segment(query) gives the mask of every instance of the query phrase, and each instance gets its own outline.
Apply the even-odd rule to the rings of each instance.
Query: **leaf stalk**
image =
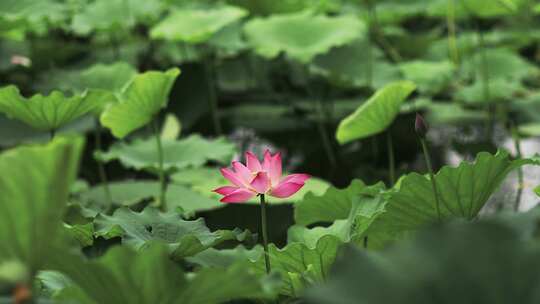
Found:
[[[439,223],[441,222],[440,203],[439,199],[439,195],[437,186],[433,169],[429,152],[425,139],[420,137],[420,141],[422,148],[425,160],[426,165],[429,172],[430,178],[435,199],[435,206],[438,218]]]
[[[267,274],[270,274],[271,270],[270,259],[270,257],[268,249],[268,242],[267,223],[266,206],[265,195],[263,194],[259,194],[261,209],[261,227],[263,239],[264,256],[265,260],[265,266]]]
[[[164,167],[164,159],[163,148],[158,124],[158,120],[156,117],[153,122],[154,135],[156,140],[156,144],[158,157],[158,169],[160,188],[159,198],[158,205],[161,210],[165,210],[166,206],[166,199],[167,181],[165,176]]]

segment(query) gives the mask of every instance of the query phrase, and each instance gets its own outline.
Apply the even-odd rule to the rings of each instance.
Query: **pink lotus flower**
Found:
[[[224,196],[220,201],[226,203],[237,203],[244,202],[259,194],[267,194],[274,197],[281,198],[287,198],[299,191],[304,185],[306,180],[311,177],[307,174],[292,174],[282,178],[282,166],[281,153],[276,153],[273,157],[267,149],[264,154],[264,159],[262,163],[258,160],[256,156],[250,152],[246,152],[246,165],[236,161],[232,162],[232,170],[228,168],[221,168],[222,175],[234,185],[230,186],[225,186],[218,188],[212,191]]]

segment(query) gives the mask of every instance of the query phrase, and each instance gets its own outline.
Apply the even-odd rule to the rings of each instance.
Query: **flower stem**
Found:
[[[480,67],[481,79],[483,95],[484,102],[486,105],[486,109],[488,116],[486,123],[487,132],[487,136],[488,140],[491,140],[493,133],[495,117],[494,108],[491,102],[490,82],[489,75],[489,69],[487,56],[486,51],[486,46],[483,31],[478,21],[478,27],[477,31],[478,37],[478,44],[480,55],[480,61],[481,59]]]
[[[424,138],[420,138],[420,140],[422,147],[425,160],[429,173],[435,199],[435,205],[438,218],[439,222],[441,222],[440,204],[438,191],[432,166],[428,148],[426,142]]]
[[[308,78],[308,82],[306,87],[309,97],[313,100],[314,104],[314,112],[316,113],[317,117],[316,121],[318,133],[319,133],[323,147],[327,157],[332,170],[336,169],[337,163],[337,159],[335,154],[333,150],[332,143],[330,137],[326,128],[326,123],[328,120],[328,116],[324,107],[323,102],[326,98],[325,93],[318,94],[314,91],[313,84],[309,78],[310,76],[309,69],[305,66],[305,72]]]
[[[517,173],[518,177],[518,187],[516,197],[514,204],[514,211],[519,211],[520,204],[523,191],[523,185],[524,181],[523,168],[520,166]],[[517,159],[521,159],[522,157],[521,144],[520,138],[518,132],[513,123],[511,125],[511,134],[514,142],[514,146],[516,151],[516,155]]]
[[[368,248],[368,236],[365,236],[363,239],[363,248],[366,249]]]
[[[162,143],[157,118],[155,118],[153,122],[154,135],[156,140],[156,144],[158,156],[158,170],[160,186],[160,193],[158,205],[161,210],[164,210],[166,207],[166,198],[167,182],[165,177],[164,166],[164,159]]]
[[[213,54],[208,54],[204,62],[205,72],[207,81],[208,91],[208,100],[209,104],[215,132],[218,136],[222,134],[222,129],[220,120],[219,115],[219,109],[217,96],[217,92],[216,85],[217,87],[215,71],[214,60]]]
[[[49,135],[50,133],[50,140],[52,141],[54,138],[56,134],[56,130],[55,129],[51,129]]]
[[[113,55],[113,59],[117,61],[121,58],[119,42],[114,33],[110,34],[109,38],[112,49]]]
[[[386,40],[384,34],[381,30],[380,25],[378,20],[377,11],[376,5],[373,0],[368,0],[367,3],[368,4],[370,28],[374,35],[374,39],[385,52],[392,62],[396,63],[401,62],[402,58],[398,51]]]
[[[96,159],[100,181],[104,188],[105,196],[107,200],[108,206],[112,206],[112,197],[109,186],[106,172],[104,163],[100,159]],[[94,130],[95,134],[95,149],[100,152],[102,151],[101,128],[98,119],[95,119],[95,126]]]
[[[322,142],[324,148],[328,158],[330,165],[332,169],[336,168],[337,164],[336,156],[335,156],[330,139],[330,137],[326,128],[325,123],[326,119],[325,115],[325,111],[321,100],[317,98],[315,101],[319,118],[317,122],[317,126]]]
[[[367,1],[368,9],[368,13],[369,27],[367,41],[367,56],[368,58],[366,71],[367,75],[367,84],[370,89],[373,85],[373,64],[374,66],[373,59],[373,49],[374,47],[373,42],[374,32],[373,23],[375,14],[373,6],[370,0]]]
[[[268,274],[271,272],[270,259],[268,248],[268,242],[267,225],[266,206],[265,195],[260,193],[259,198],[260,196],[261,212],[261,221],[262,229],[263,243],[265,262],[266,271]]]
[[[447,7],[447,18],[448,41],[448,45],[449,49],[450,57],[454,64],[459,65],[459,51],[457,45],[456,33],[455,10],[455,0],[448,0]]]
[[[389,170],[389,179],[390,185],[394,186],[395,180],[395,160],[394,153],[392,136],[390,131],[387,131],[386,134],[387,148],[388,152]]]

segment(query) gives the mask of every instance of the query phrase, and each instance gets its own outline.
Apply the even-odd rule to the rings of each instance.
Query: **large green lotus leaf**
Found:
[[[284,0],[280,1],[268,0],[260,0],[256,1],[246,0],[227,0],[227,3],[233,4],[248,9],[253,15],[266,15],[292,13],[310,9],[320,12],[330,12],[339,10],[343,2],[339,0]]]
[[[329,17],[321,15],[314,15],[308,12],[302,12],[293,14],[277,15],[266,18],[257,18],[250,21],[245,25],[245,33],[249,43],[252,45],[256,53],[266,58],[273,58],[284,52],[288,57],[303,63],[309,63],[315,56],[326,53],[332,48],[348,44],[364,35],[366,28],[365,24],[360,20],[353,16],[349,16]]]
[[[20,121],[7,118],[4,114],[0,114],[0,146],[7,148],[8,147],[12,147],[18,144],[26,142],[35,142],[33,143],[42,142],[47,142],[50,138],[50,134],[46,134],[45,132],[41,132],[27,125]]]
[[[228,163],[232,158],[235,152],[235,146],[222,137],[212,140],[208,140],[198,135],[192,135],[184,139],[178,140],[163,140],[162,144],[164,160],[163,165],[165,170],[172,171],[185,168],[202,166],[209,161],[216,161],[222,163]],[[156,143],[154,138],[149,138],[144,140],[136,140],[129,144],[123,143],[119,143],[112,146],[109,151],[100,154],[99,158],[104,161],[118,160],[125,166],[139,170],[146,169],[157,170],[159,161],[156,148]]]
[[[351,184],[346,189],[339,189],[331,187],[323,194],[308,193],[303,199],[295,204],[294,216],[296,224],[305,226],[322,222],[331,222],[348,218],[354,205],[360,204],[361,205],[366,201],[370,200],[384,190],[384,185],[380,183],[370,186],[365,185],[361,180],[353,180]]]
[[[303,119],[299,119],[299,117],[291,106],[275,104],[247,104],[234,106],[228,109],[224,109],[221,113],[234,125],[268,132],[281,132],[310,127],[310,122]]]
[[[79,91],[83,91],[86,89],[100,89],[118,93],[128,84],[137,73],[137,71],[131,64],[124,62],[116,62],[111,64],[97,64],[79,72],[79,76],[76,80],[78,87],[74,87]]]
[[[78,245],[82,248],[88,247],[94,245],[94,227],[92,223],[82,224],[78,224],[72,225],[64,223],[64,229],[73,241],[74,239]]]
[[[33,32],[40,34],[45,34],[49,26],[62,24],[68,17],[68,8],[65,3],[52,0],[32,1],[34,0],[4,0],[0,2],[0,20],[5,19],[8,30],[12,26],[21,29],[25,31],[30,30]]]
[[[165,72],[151,71],[135,76],[132,81],[118,97],[120,101],[109,105],[101,115],[100,120],[103,125],[111,130],[114,136],[120,138],[124,137],[133,131],[145,125],[152,120],[157,113],[168,104],[168,95],[177,77],[180,73],[180,69],[174,68]]]
[[[338,249],[342,245],[342,241],[337,237],[330,235],[326,235],[319,239],[314,247],[310,247],[302,243],[291,243],[281,249],[277,248],[274,244],[269,244],[269,248],[270,262],[272,270],[280,273],[282,281],[282,287],[279,294],[291,296],[299,296],[305,287],[315,283],[324,281],[329,273],[330,268],[334,262],[338,253]],[[265,273],[265,265],[264,256],[260,255],[257,261],[254,261],[253,267],[260,276]]]
[[[204,268],[213,267],[227,267],[236,263],[248,261],[256,261],[263,255],[263,248],[261,245],[257,245],[249,249],[248,249],[242,245],[240,245],[232,249],[220,249],[210,248],[191,257],[187,257],[186,261]]]
[[[490,81],[488,85],[489,93],[489,99],[486,100],[485,95],[485,86],[483,82],[479,80],[475,81],[472,85],[463,88],[458,91],[455,96],[456,100],[473,105],[479,105],[483,106],[486,104],[512,100],[514,96],[518,96],[526,90],[519,81],[510,81],[502,79],[495,79]]]
[[[527,0],[455,0],[452,2],[456,19],[466,19],[471,17],[471,15],[475,17],[491,19],[514,15],[527,4]],[[444,18],[448,15],[449,4],[448,0],[434,0],[427,4],[427,9],[426,11],[428,16]]]
[[[94,31],[101,31],[115,34],[114,31],[125,30],[129,29],[135,26],[139,21],[143,23],[157,19],[163,9],[163,5],[157,0],[96,0],[85,5],[78,13],[74,15],[71,26],[72,30],[79,35],[87,35]]]
[[[45,143],[50,140],[50,133],[48,132],[40,131],[20,121],[7,118],[5,115],[0,113],[0,147],[8,148],[13,147],[19,144],[28,144]],[[85,116],[72,122],[57,130],[56,135],[64,135],[84,133],[92,129],[95,125],[95,121],[89,116]]]
[[[345,87],[360,87],[371,86],[375,88],[379,88],[390,82],[398,80],[401,78],[399,69],[384,59],[384,55],[377,46],[368,44],[365,38],[354,43],[333,49],[327,53],[316,57],[310,66],[310,70],[314,73],[322,75],[337,85]],[[373,48],[371,49],[373,59],[369,61],[369,57],[366,53],[369,47]],[[353,61],[343,60],[343,58],[356,58]]]
[[[518,121],[526,123],[532,123],[540,121],[540,92],[529,92],[525,97],[521,98],[517,98],[513,99],[510,105],[511,111],[515,113]]]
[[[339,143],[344,144],[359,139],[365,138],[383,131],[391,124],[399,113],[401,105],[412,92],[416,89],[416,85],[409,81],[399,81],[387,85],[379,90],[365,102],[353,113],[341,121],[336,132],[336,137]]]
[[[420,0],[403,0],[399,1],[389,0],[377,0],[379,1],[373,2],[373,6],[376,11],[377,15],[377,22],[384,24],[398,24],[403,21],[407,19],[415,16],[420,15],[426,12],[426,7],[429,7],[429,4],[424,1]],[[361,12],[366,14],[366,19],[369,18],[368,12],[370,11],[365,6]],[[434,0],[430,2],[437,1],[438,0]]]
[[[503,225],[511,229],[518,234],[524,240],[530,240],[534,242],[538,242],[538,237],[540,230],[538,223],[540,219],[540,206],[538,205],[525,212],[513,212],[508,210],[497,213],[486,218],[486,221],[493,222]]]
[[[404,78],[413,82],[417,85],[420,92],[433,95],[438,93],[449,85],[453,78],[455,67],[450,61],[431,62],[425,61],[410,61],[399,65],[399,68],[403,74]]]
[[[274,298],[278,291],[280,286],[280,282],[276,275],[266,276],[262,276],[246,267],[246,263],[237,263],[225,268],[212,268],[204,269],[196,273],[194,278],[181,296],[178,303],[198,304],[215,303],[230,303],[232,299],[252,299],[263,300]]]
[[[187,214],[224,207],[224,204],[219,203],[218,199],[213,199],[189,188],[185,186],[176,184],[169,184],[166,193],[168,210],[178,210]],[[159,195],[160,187],[160,183],[155,181],[136,180],[138,181],[130,181],[110,182],[108,186],[113,203],[124,206],[131,206],[148,199],[151,199]],[[92,206],[96,206],[98,210],[105,211],[108,207],[108,199],[103,185],[97,185],[79,194],[81,200],[87,205]],[[207,192],[215,188],[207,188]]]
[[[239,264],[226,268],[215,268],[207,269],[191,274],[184,273],[182,269],[168,258],[167,249],[154,244],[138,252],[124,246],[117,246],[111,249],[103,256],[95,260],[85,260],[78,256],[62,255],[50,267],[64,273],[76,284],[65,289],[55,298],[66,302],[77,301],[77,303],[102,304],[132,303],[137,304],[155,303],[168,304],[217,304],[235,299],[254,298],[269,298],[273,296],[276,282],[271,278],[260,278],[246,270],[244,266]]]
[[[366,238],[364,233],[370,226],[380,213],[384,212],[385,198],[384,186],[381,182],[372,186],[367,186],[357,179],[347,189],[339,190],[332,188],[324,195],[319,197],[310,197],[302,202],[302,208],[295,210],[295,218],[301,218],[297,225],[291,227],[288,232],[288,242],[292,243],[296,242],[304,244],[310,247],[316,246],[320,239],[327,236],[333,236],[345,243],[352,242],[360,244],[365,244]],[[300,225],[310,225],[314,223],[330,222],[334,222],[329,226],[309,228]]]
[[[518,130],[520,135],[522,136],[529,137],[536,137],[540,136],[540,123],[525,123],[527,124],[522,124],[518,126]]]
[[[175,212],[167,213],[161,213],[155,208],[147,207],[140,213],[134,212],[127,208],[118,208],[112,216],[100,214],[94,221],[96,236],[100,236],[108,239],[116,237],[121,237],[123,242],[139,250],[150,241],[159,241],[167,244],[174,259],[180,259],[184,257],[193,255],[208,248],[228,240],[235,240],[242,241],[249,237],[249,232],[243,232],[238,229],[232,231],[226,230],[222,230],[211,232],[205,224],[202,218],[192,221],[186,221],[182,219],[181,215]]]
[[[215,34],[226,26],[242,18],[247,15],[247,11],[238,7],[230,6],[224,6],[210,9],[181,9],[173,11],[169,16],[153,27],[150,33],[151,38],[156,39],[162,39],[185,42],[193,44],[204,42],[208,40]]]
[[[490,80],[499,79],[506,80],[519,81],[538,72],[538,69],[533,64],[529,63],[518,54],[510,50],[498,48],[494,49],[485,49],[485,53],[487,64],[487,74]],[[482,71],[481,67],[482,61],[482,51],[476,51],[470,56],[464,59],[462,66],[462,75],[465,77],[471,77],[481,81],[482,78]]]
[[[84,69],[68,70],[55,70],[46,77],[44,89],[56,88],[65,91],[74,91],[78,93],[82,93],[87,90],[97,89],[109,91],[115,93],[120,93],[138,72],[131,64],[121,61],[108,64],[96,64]]]
[[[457,167],[444,166],[435,176],[440,204],[440,215],[442,221],[460,218],[470,220],[475,219],[492,194],[496,191],[507,175],[513,170],[526,164],[539,164],[538,159],[529,159],[511,160],[508,153],[500,151],[495,155],[485,152],[479,153],[473,163],[463,162]],[[435,198],[431,182],[428,176],[412,173],[401,178],[394,190],[390,193],[385,206],[385,212],[376,218],[365,234],[372,240],[380,236],[384,238],[390,235],[396,236],[417,230],[422,227],[439,222],[435,204]]]
[[[15,261],[24,263],[32,274],[40,268],[58,245],[61,222],[67,200],[70,187],[75,178],[83,142],[82,138],[73,138],[69,139],[60,137],[45,146],[24,146],[6,151],[0,155],[0,171],[7,173],[0,177],[0,190],[2,194],[0,200],[0,265]]]
[[[271,267],[272,271],[281,274],[282,286],[280,293],[284,295],[296,297],[300,295],[305,287],[315,283],[324,281],[338,253],[339,247],[344,243],[341,239],[333,235],[327,234],[310,243],[303,243],[304,239],[299,238],[282,249],[277,248],[274,244],[270,244],[269,248]],[[249,261],[250,265],[245,266],[249,269],[254,269],[259,276],[263,276],[266,272],[263,249],[260,245],[248,250],[241,246],[232,249],[218,250],[211,248],[192,257],[188,257],[187,260],[200,266],[209,267],[223,267],[243,261]],[[299,235],[301,231],[295,234]]]
[[[384,212],[384,206],[386,202],[382,184],[378,184],[370,187],[364,187],[363,192],[354,197],[351,201],[349,213],[345,219],[336,219],[329,227],[319,227],[309,228],[298,225],[292,226],[288,232],[288,243],[299,242],[313,248],[320,239],[330,234],[344,242],[365,243],[365,237],[364,233],[370,226],[380,213]],[[320,208],[321,213],[327,211],[323,208]]]
[[[11,85],[0,89],[0,112],[4,113],[9,117],[22,121],[36,129],[46,131],[55,130],[76,119],[94,110],[98,105],[91,100],[84,98],[84,96],[75,95],[71,97],[67,97],[59,91],[53,91],[49,96],[44,96],[39,94],[35,95],[30,98],[26,98],[21,95],[17,87]]]
[[[46,270],[48,271],[40,271],[36,277],[36,278],[40,283],[41,290],[41,294],[46,295],[50,297],[53,297],[57,295],[64,289],[68,287],[73,285],[73,283],[68,277],[61,273],[57,271],[52,271]]]
[[[358,108],[358,98],[352,97],[353,98],[340,99],[342,98],[333,99],[332,114],[330,118],[321,120],[320,115],[313,111],[313,99],[300,99],[295,102],[295,107],[300,111],[310,112],[305,116],[314,122],[320,120],[322,121],[339,123],[343,119]],[[412,99],[408,102],[401,105],[399,110],[400,114],[406,114],[418,112],[424,109],[434,101],[426,97],[418,97]]]
[[[513,15],[518,11],[520,6],[526,3],[526,0],[469,0],[465,1],[459,1],[460,3],[468,13],[481,18],[495,18],[503,16]]]
[[[248,46],[246,42],[243,37],[243,23],[240,21],[236,21],[226,26],[211,37],[208,41],[208,45],[213,48],[217,50],[217,58],[234,58],[241,52],[248,49]],[[245,60],[241,61],[245,64]],[[220,62],[220,66],[224,63]],[[219,75],[215,77],[219,78]],[[224,79],[219,79],[222,81]]]
[[[85,98],[90,103],[98,105],[94,113],[99,116],[107,104],[117,102],[116,94],[120,93],[133,78],[137,74],[137,70],[127,62],[117,62],[109,65],[97,64],[81,71],[73,71],[62,73],[51,82],[59,87],[81,93],[86,91]]]
[[[316,246],[317,242],[323,237],[329,235],[334,236],[344,243],[349,242],[352,238],[354,231],[352,226],[354,222],[353,220],[347,220],[337,220],[333,222],[333,224],[327,227],[319,227],[309,228],[301,226],[293,226],[289,228],[288,233],[288,243],[301,243],[307,246],[312,248]]]
[[[537,270],[540,266],[540,262],[537,257],[540,251],[536,244],[523,240],[520,235],[503,225],[489,222],[482,222],[471,224],[457,223],[443,228],[435,227],[422,232],[413,242],[402,243],[383,252],[362,251],[352,248],[344,253],[335,264],[327,284],[315,286],[306,293],[307,303],[334,304],[349,304],[364,303],[381,304],[389,303],[418,304],[439,303],[443,304],[460,303],[490,304],[495,302],[532,304],[540,301],[540,275]],[[384,290],[379,289],[384,285]]]
[[[218,168],[199,167],[199,168],[184,169],[177,173],[176,173],[171,177],[174,182],[191,187],[195,191],[206,197],[214,201],[215,208],[224,204],[217,203],[221,197],[220,195],[211,191],[212,190],[224,185],[231,184],[221,174]],[[274,198],[268,198],[270,204],[293,203],[300,201],[309,193],[317,195],[322,195],[330,185],[329,183],[321,179],[312,176],[305,184],[304,187],[292,196],[284,199]],[[247,202],[251,204],[260,204],[259,199],[255,197]]]
[[[443,124],[464,125],[468,125],[475,122],[484,121],[487,117],[486,111],[465,109],[464,107],[457,103],[445,103],[439,102],[426,105],[429,111],[427,117],[430,124],[436,125]]]

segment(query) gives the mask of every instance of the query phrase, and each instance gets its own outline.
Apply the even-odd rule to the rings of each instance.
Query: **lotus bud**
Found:
[[[415,125],[415,131],[420,138],[424,139],[426,135],[429,130],[429,128],[426,122],[422,116],[418,113],[416,114]]]

